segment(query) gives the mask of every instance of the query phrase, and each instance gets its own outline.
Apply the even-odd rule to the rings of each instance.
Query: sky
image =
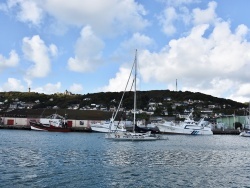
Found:
[[[0,0],[0,92],[9,91],[27,92],[29,87],[31,91],[48,94],[61,93],[67,90],[75,94],[85,94],[90,93],[124,91],[135,57],[135,52],[137,48],[138,75],[137,88],[142,91],[155,90],[171,90],[198,92],[221,98],[231,99],[240,102],[250,102],[250,10],[250,1],[246,0],[149,0],[55,0]]]

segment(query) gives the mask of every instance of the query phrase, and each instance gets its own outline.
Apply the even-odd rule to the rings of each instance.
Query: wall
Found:
[[[216,120],[217,123],[224,123],[226,128],[230,129],[234,129],[235,128],[234,125],[235,122],[239,122],[243,125],[245,125],[245,120],[246,116],[226,116],[218,118]]]
[[[29,122],[30,120],[34,120],[39,121],[39,118],[26,118],[10,117],[0,117],[2,118],[2,122],[4,125],[8,125],[8,122],[13,122],[13,124],[11,125],[17,126],[21,126],[26,125],[24,126],[30,125]],[[84,128],[89,127],[91,122],[93,121],[91,120],[78,120],[68,119],[68,121],[72,121],[72,127],[80,127]]]

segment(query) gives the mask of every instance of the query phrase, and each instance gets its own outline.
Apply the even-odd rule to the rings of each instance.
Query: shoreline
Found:
[[[30,126],[28,125],[0,125],[0,129],[6,129],[21,130],[31,130]],[[71,128],[71,131],[74,132],[91,132],[93,131],[89,128],[85,127],[75,127]]]
[[[0,129],[6,129],[23,130],[31,130],[30,126],[28,125],[0,125]],[[240,134],[239,130],[212,130],[214,135],[238,135]],[[92,132],[92,130],[90,128],[86,127],[72,127],[71,130],[73,132]],[[164,133],[159,133],[159,134],[163,134],[168,135]]]

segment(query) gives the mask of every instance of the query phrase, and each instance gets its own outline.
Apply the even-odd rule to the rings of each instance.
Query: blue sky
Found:
[[[28,91],[29,86],[33,92],[51,94],[67,90],[77,94],[124,90],[135,55],[135,49],[138,49],[139,78],[137,83],[140,90],[175,90],[176,78],[178,81],[178,90],[185,91],[198,92],[242,102],[248,102],[250,98],[250,37],[249,33],[250,23],[250,1],[242,0],[219,0],[215,1],[203,0],[152,0],[148,1],[142,0],[91,0],[1,0],[0,5],[0,91]]]

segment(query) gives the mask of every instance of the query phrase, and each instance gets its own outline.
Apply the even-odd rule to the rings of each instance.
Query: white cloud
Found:
[[[235,33],[236,37],[240,38],[238,39],[244,41],[247,34],[248,34],[249,30],[246,25],[243,24],[239,25],[236,29]]]
[[[30,87],[32,86],[32,80],[30,78],[26,78],[24,77],[23,79],[27,86]]]
[[[16,15],[19,20],[23,22],[26,22],[31,23],[35,25],[39,25],[43,17],[43,11],[41,6],[39,3],[39,1],[29,0],[8,0],[6,5],[4,4],[1,5],[4,7],[6,7],[5,10],[9,10],[10,11],[11,9],[18,10],[16,13],[18,15]]]
[[[125,67],[120,67],[118,74],[117,72],[115,78],[111,78],[109,81],[109,84],[107,86],[103,86],[105,87],[99,89],[100,91],[109,92],[113,92],[124,91],[129,78],[130,73],[131,71],[131,67],[130,69]],[[132,85],[133,75],[132,76],[128,84],[128,86],[126,90],[128,91],[130,90]]]
[[[103,1],[95,0],[90,1],[88,0],[74,0],[70,1],[66,0],[47,0],[44,7],[48,14],[51,15],[62,22],[66,23],[66,24],[82,26],[86,25],[90,25],[96,33],[105,33],[107,34],[120,32],[134,31],[142,29],[148,25],[148,22],[141,17],[147,13],[142,6],[132,0],[126,0],[122,1],[116,0],[107,0]]]
[[[9,54],[9,58],[7,58],[0,54],[0,71],[1,71],[6,68],[9,67],[16,67],[18,65],[19,61],[19,57],[17,53],[16,54],[15,50],[12,50]]]
[[[240,95],[242,89],[241,85],[244,85],[249,82],[250,76],[249,72],[250,68],[250,51],[249,53],[250,44],[246,39],[249,29],[246,25],[239,25],[233,32],[230,27],[230,22],[226,22],[217,17],[215,10],[218,4],[213,1],[208,4],[208,9],[194,9],[192,13],[194,26],[186,36],[178,39],[173,39],[159,52],[152,53],[148,50],[144,50],[140,52],[139,61],[140,65],[140,71],[142,78],[145,82],[154,83],[155,81],[166,84],[171,89],[175,89],[174,79],[181,80],[182,90],[196,91],[211,94],[215,96],[228,98],[233,97],[236,99],[243,100],[243,95]],[[171,26],[175,20],[187,18],[186,23],[190,21],[189,11],[183,6],[180,14],[173,9],[166,9],[164,14],[169,16],[163,16],[161,21],[163,28],[170,28],[168,34],[174,33],[174,27],[171,33]],[[244,87],[244,91],[248,93],[247,87]]]
[[[82,29],[80,38],[77,40],[75,48],[75,57],[73,58],[71,57],[68,61],[68,66],[70,70],[78,72],[83,72],[95,70],[96,67],[101,63],[102,53],[102,49],[104,48],[104,44],[102,40],[95,36],[90,26],[87,26]]]
[[[21,10],[18,16],[19,16],[20,20],[25,21],[23,22],[27,21],[32,23],[38,26],[41,21],[42,17],[42,9],[38,7],[36,3],[33,1],[22,1],[21,8]]]
[[[203,10],[204,9],[196,8],[190,11],[188,7],[184,6],[186,5],[196,3],[199,1],[194,1],[192,0],[188,1],[184,1],[180,0],[182,1],[167,1],[166,6],[166,7],[162,13],[158,17],[159,22],[162,30],[165,34],[170,36],[176,33],[178,24],[183,24],[188,25],[192,22],[194,25],[207,24],[214,24],[218,21],[219,23],[219,19],[217,16],[215,11],[217,6],[216,2],[212,1],[208,3],[208,8]]]
[[[114,48],[121,47],[123,55],[119,60],[124,62],[124,57],[128,57],[126,50],[139,49],[139,56],[140,70],[144,81],[153,83],[160,82],[174,89],[174,82],[176,78],[181,81],[182,89],[207,92],[219,96],[234,97],[240,99],[249,97],[248,90],[250,59],[249,27],[243,24],[232,30],[230,26],[230,22],[224,21],[216,14],[217,1],[210,1],[205,8],[193,8],[198,1],[202,7],[205,3],[198,0],[156,0],[164,3],[149,8],[150,16],[138,1],[130,0],[107,0],[103,1],[73,0],[7,0],[0,4],[0,11],[5,11],[6,15],[11,17],[10,24],[14,14],[20,21],[38,26],[36,30],[40,35],[30,36],[23,39],[23,49],[24,57],[31,62],[24,81],[32,86],[32,78],[48,76],[51,70],[51,57],[58,55],[58,47],[53,44],[47,44],[39,37],[43,34],[49,34],[44,29],[55,27],[55,33],[63,33],[73,28],[73,32],[67,35],[67,44],[79,28],[83,28],[79,37],[75,44],[74,55],[66,57],[68,61],[68,68],[73,71],[83,72],[95,70],[103,62],[105,52],[111,53]],[[151,36],[155,34],[155,40],[160,40],[159,29],[155,23],[155,27],[145,31],[147,35],[143,34],[142,30],[150,24],[147,19],[154,22],[157,14],[161,14],[160,20],[163,31],[169,35],[173,34],[180,28],[182,33],[178,33],[179,38],[170,40],[160,51],[150,51],[155,42]],[[111,91],[123,90],[127,79],[127,73],[130,69],[122,65],[118,72],[104,89]],[[0,55],[0,71],[10,67],[16,67],[19,62],[19,55],[13,50],[9,56]],[[75,84],[71,86],[75,91],[82,89],[81,85]],[[40,91],[51,90],[50,85],[40,87]],[[158,8],[163,9],[160,5],[167,5],[163,12],[155,12]],[[60,40],[61,38],[46,36],[47,40]],[[123,38],[109,38],[115,34],[121,35]],[[23,30],[20,34],[29,28],[21,24]],[[58,84],[51,84],[57,91]],[[168,36],[159,43],[169,40]],[[180,27],[180,22],[184,22],[185,25]],[[238,21],[232,16],[231,21]],[[21,66],[26,68],[27,63]],[[33,28],[28,32],[34,32]],[[16,45],[13,41],[10,45]],[[104,41],[110,42],[105,45]]]
[[[7,82],[3,84],[2,88],[0,88],[0,90],[5,91],[21,91],[21,92],[25,91],[25,87],[22,85],[21,81],[15,78],[8,78],[8,81]]]
[[[238,87],[234,90],[237,92],[233,92],[228,98],[234,100],[244,102],[250,102],[250,84],[246,82],[244,83],[237,83],[233,86]]]
[[[51,64],[49,54],[50,56],[49,52],[52,52],[52,55],[55,55],[57,53],[57,49],[55,45],[50,45],[50,47],[47,47],[43,40],[38,36],[40,35],[36,35],[31,38],[27,37],[23,38],[23,44],[22,49],[26,59],[32,62],[33,64],[32,66],[28,68],[26,75],[28,78],[41,77],[39,78],[44,77],[48,75],[51,69]]]
[[[190,13],[190,10],[186,7],[180,7],[179,10],[180,12],[178,16],[183,22],[185,25],[188,25],[191,21],[193,17],[192,16]]]
[[[41,93],[49,94],[53,94],[59,92],[61,89],[61,82],[57,82],[56,84],[49,83],[41,87],[33,88],[35,89],[31,88],[31,91]]]
[[[236,91],[236,95],[247,96],[248,96],[249,99],[250,95],[250,83],[245,83],[237,86],[239,87],[239,88],[237,92]]]
[[[149,25],[149,22],[142,17],[146,15],[146,11],[142,5],[132,0],[126,0],[122,1],[116,0],[107,0],[103,1],[95,0],[90,1],[88,0],[47,0],[43,1],[35,0],[7,0],[7,3],[0,3],[0,10],[7,11],[11,12],[12,9],[15,14],[20,21],[25,22],[31,23],[35,25],[38,25],[42,23],[42,19],[47,16],[51,16],[55,21],[58,24],[64,23],[66,25],[74,25],[82,27],[86,25],[90,25],[96,33],[101,34],[111,35],[140,30],[144,28]]]
[[[49,47],[49,50],[52,56],[57,56],[58,52],[57,46],[53,44],[52,43]]]
[[[187,86],[184,86],[182,89],[185,91],[189,90],[189,91],[205,93],[215,96],[219,97],[223,97],[223,95],[225,95],[231,92],[231,90],[233,90],[237,88],[235,87],[237,83],[227,78],[223,79],[223,78],[218,77],[216,78],[211,78],[211,80],[207,80],[207,83],[203,83],[207,85],[205,88],[203,84],[200,84],[192,85],[192,83],[187,83]]]
[[[142,49],[147,48],[154,45],[154,40],[149,37],[145,35],[141,34],[137,32],[138,33],[134,33],[132,37],[126,41],[124,41],[121,45],[122,49],[125,50],[123,49],[129,50]]]
[[[210,61],[213,66],[219,69],[223,69],[222,71],[225,73],[229,73],[237,71],[241,71],[241,69],[245,66],[247,66],[250,59],[250,53],[248,50],[249,46],[250,48],[250,44],[241,37],[238,37],[238,33],[233,33],[231,32],[229,24],[226,22],[222,22],[219,24],[217,24],[211,35],[209,39],[210,42],[213,42],[212,46],[213,45],[209,55],[210,55]],[[241,27],[243,26],[238,26]],[[240,29],[235,29],[238,30]]]
[[[239,88],[235,86],[235,84],[240,85],[247,83],[250,79],[249,69],[250,71],[250,43],[245,40],[243,36],[245,36],[248,30],[247,26],[241,25],[233,33],[230,29],[230,26],[228,22],[217,22],[212,31],[207,37],[204,34],[210,26],[207,24],[197,25],[191,30],[190,34],[185,37],[170,41],[169,44],[158,53],[151,53],[147,50],[142,51],[140,54],[140,62],[143,62],[143,66],[141,66],[140,70],[143,80],[148,82],[156,80],[163,83],[170,84],[176,78],[182,82],[183,87],[185,90],[205,92],[208,93],[223,97],[225,96],[229,97],[233,91],[236,92]]]
[[[162,27],[163,32],[168,35],[171,35],[175,33],[176,31],[176,29],[174,25],[174,21],[178,19],[178,16],[176,12],[174,7],[169,7],[165,9],[163,13],[159,18],[160,23]]]
[[[186,4],[190,4],[200,2],[200,0],[166,0],[168,1],[164,0],[158,0],[156,1],[161,1],[168,4],[172,6],[180,6]]]
[[[83,92],[83,86],[80,84],[72,83],[74,84],[70,86],[69,90],[70,92],[78,94]]]
[[[214,1],[212,1],[208,3],[208,8],[204,10],[202,10],[198,8],[197,8],[193,10],[193,15],[194,19],[193,21],[195,25],[201,24],[214,23],[215,19],[217,19],[217,14],[216,16],[215,10],[217,6],[217,3]]]
[[[0,11],[2,11],[7,12],[8,10],[8,8],[6,4],[2,3],[0,3]]]

